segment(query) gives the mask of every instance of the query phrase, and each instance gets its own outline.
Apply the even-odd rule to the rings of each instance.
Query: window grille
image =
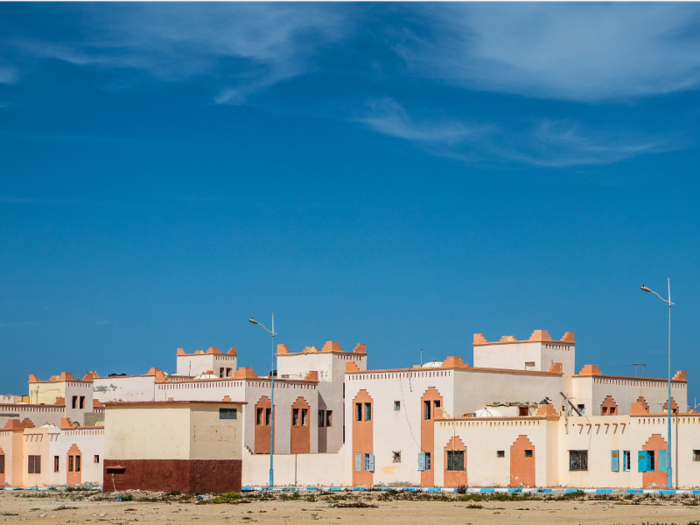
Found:
[[[228,408],[220,408],[219,411],[219,419],[237,420],[237,409],[235,408],[230,409]]]
[[[447,471],[464,471],[464,451],[447,451]]]
[[[584,450],[570,450],[569,453],[570,456],[569,461],[569,471],[588,471],[588,451]]]

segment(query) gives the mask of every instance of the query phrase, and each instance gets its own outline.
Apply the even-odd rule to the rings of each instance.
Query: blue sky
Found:
[[[470,361],[472,334],[529,336],[534,329],[547,329],[554,338],[576,331],[578,367],[594,362],[610,374],[633,374],[632,363],[646,363],[648,376],[665,376],[667,310],[663,302],[638,290],[642,282],[663,294],[670,276],[674,302],[674,369],[688,369],[690,381],[698,385],[696,341],[700,311],[700,221],[698,167],[700,60],[700,6],[691,3],[459,4],[252,4],[60,4],[0,3],[0,261],[0,392],[25,393],[28,373],[144,373],[151,365],[173,372],[175,348],[238,347],[241,364],[266,374],[270,348],[267,334],[246,321],[252,315],[265,323],[274,310],[279,341],[294,351],[336,339],[345,349],[366,342],[372,367],[411,366],[419,361],[458,355]]]

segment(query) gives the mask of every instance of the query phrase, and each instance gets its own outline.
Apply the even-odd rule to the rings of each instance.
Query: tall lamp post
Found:
[[[641,290],[649,293],[653,293],[663,301],[668,304],[669,325],[668,338],[668,392],[667,409],[668,431],[668,447],[667,470],[667,488],[672,488],[672,453],[671,422],[672,413],[671,396],[671,306],[675,304],[671,302],[670,279],[668,277],[668,300],[663,298],[658,294],[644,285],[641,286]]]
[[[274,413],[274,380],[275,374],[274,359],[275,355],[274,338],[276,334],[274,331],[274,312],[272,315],[272,329],[268,330],[265,326],[258,322],[253,317],[249,318],[249,322],[260,326],[272,335],[272,362],[270,374],[271,378],[271,411],[270,424],[271,428],[270,433],[270,459],[269,482],[270,489],[274,486],[274,470],[273,463],[274,441],[274,422],[275,418]]]

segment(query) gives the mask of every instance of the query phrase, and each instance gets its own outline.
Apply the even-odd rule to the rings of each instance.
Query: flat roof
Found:
[[[244,401],[208,401],[186,400],[179,400],[175,401],[145,401],[123,402],[111,402],[103,403],[107,406],[118,406],[141,405],[167,405],[190,404],[229,404],[244,405],[248,403]]]

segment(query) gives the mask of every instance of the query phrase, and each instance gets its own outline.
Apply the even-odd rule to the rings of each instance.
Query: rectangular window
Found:
[[[326,410],[326,426],[328,427],[332,427],[332,411],[328,410],[327,412]]]
[[[430,401],[424,401],[424,419],[426,420],[430,420],[431,418],[431,406]]]
[[[536,366],[535,362],[525,362],[525,370],[529,370],[531,371],[535,370],[535,366]]]
[[[293,409],[293,423],[292,421],[293,426],[298,426],[299,420],[299,409]]]
[[[235,408],[220,408],[219,411],[219,419],[237,420],[237,409]]]
[[[614,449],[611,453],[611,471],[614,472],[619,472],[619,451]]]
[[[588,450],[569,450],[569,471],[588,471]]]
[[[626,472],[631,470],[631,452],[629,451],[623,451],[623,457],[622,455],[623,463],[623,471]]]
[[[650,471],[654,471],[656,470],[655,451],[647,451],[648,457],[648,470]]]
[[[693,461],[696,462],[700,461],[700,450],[693,450]]]
[[[440,408],[441,404],[440,400],[435,400],[434,403],[434,408]]]
[[[362,404],[360,403],[356,403],[356,421],[361,422],[362,420]]]
[[[28,474],[41,474],[41,456],[37,455],[28,455]]]
[[[523,406],[519,407],[519,416],[524,417],[528,416],[528,407],[521,407]]]
[[[54,472],[59,472],[60,468],[60,461],[59,456],[54,456]]]
[[[425,453],[419,453],[418,456],[418,470],[420,471],[424,471],[425,469]]]
[[[68,455],[68,471],[70,472],[74,472],[74,456],[70,455],[69,457]]]
[[[365,403],[365,421],[369,423],[372,419],[372,415],[371,404],[369,403]]]
[[[580,414],[583,415],[585,414],[585,404],[578,404],[577,407]]]
[[[272,412],[271,408],[266,408],[265,411],[265,423],[267,426],[271,426]]]
[[[504,450],[500,450],[498,451],[497,452],[497,458],[504,458],[505,456],[505,452]]]
[[[324,411],[323,410],[319,410],[318,413],[318,427],[324,427],[325,421],[324,415]]]
[[[396,411],[400,411],[400,401],[395,401],[394,404],[394,410]]]
[[[393,463],[401,463],[401,452],[399,451],[395,451],[391,454],[393,454],[393,458],[392,459]]]
[[[263,423],[263,408],[258,408],[256,411],[256,424],[258,425],[262,425]]]
[[[617,414],[617,407],[613,406],[614,407],[610,407],[610,415],[612,416]]]
[[[638,451],[638,472],[645,472],[649,471],[649,457],[647,451]]]
[[[0,474],[4,474],[5,472],[5,457],[4,455],[0,455]]]
[[[80,409],[84,409],[85,407],[85,396],[80,396],[79,401],[79,407]]]
[[[73,396],[72,399],[72,408],[75,409],[77,408],[77,401],[78,397],[77,396]]]
[[[533,450],[525,450],[524,453],[524,457],[528,458],[532,458],[533,456]]]
[[[79,455],[75,456],[75,470],[76,472],[80,472],[81,470],[81,457],[82,456]]]
[[[219,371],[219,377],[222,378],[224,377],[224,368],[220,368]]]
[[[301,409],[301,426],[307,426],[308,424],[307,418],[308,414],[308,410],[306,409]]]
[[[608,407],[602,407],[602,411],[601,415],[605,416],[607,415]]]
[[[370,453],[366,454],[365,455],[365,471],[370,472],[374,472],[374,455]]]
[[[447,451],[447,471],[464,471],[464,451]]]
[[[427,452],[425,454],[425,470],[427,471],[431,470],[431,453]]]
[[[95,455],[94,458],[94,463],[99,463],[100,461],[99,455]]]

